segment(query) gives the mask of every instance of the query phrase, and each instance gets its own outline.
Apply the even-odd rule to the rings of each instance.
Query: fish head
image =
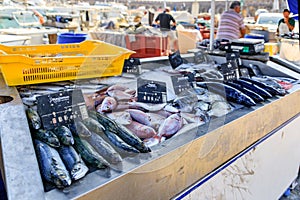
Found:
[[[73,180],[77,180],[85,176],[85,175],[88,171],[89,170],[87,166],[81,163],[77,163],[77,165],[76,163],[70,173],[71,177]]]
[[[62,143],[66,145],[73,145],[74,144],[74,140],[73,136],[69,135],[65,135],[67,136],[60,138],[62,139]]]
[[[49,144],[51,144],[51,146],[55,147],[59,147],[60,146],[60,142],[58,138],[56,137],[50,137],[47,139]]]
[[[71,179],[67,171],[62,169],[56,168],[55,171],[52,171],[52,180],[55,185],[59,188],[63,188],[71,185]]]
[[[34,128],[36,130],[40,128],[41,128],[41,123],[40,119],[36,118],[37,119],[32,119],[31,122],[32,128]]]

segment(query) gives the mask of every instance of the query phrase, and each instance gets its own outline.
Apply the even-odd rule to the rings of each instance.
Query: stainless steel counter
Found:
[[[237,110],[223,117],[215,119],[200,127],[189,127],[185,133],[174,137],[154,147],[151,153],[141,154],[133,158],[124,159],[122,174],[111,170],[111,178],[106,178],[97,171],[91,173],[82,179],[74,183],[68,188],[62,190],[54,189],[48,192],[44,192],[43,186],[37,162],[23,105],[17,91],[14,87],[6,87],[1,76],[0,88],[1,94],[13,97],[11,102],[0,104],[0,131],[4,176],[9,199],[97,199],[105,200],[118,199],[169,199],[195,182],[276,128],[300,112],[300,90],[297,86],[287,95],[283,97],[274,97],[270,100],[256,106]],[[167,58],[159,58],[159,60],[147,59],[142,61],[142,66],[146,68],[150,66],[163,64]],[[267,68],[269,72],[276,71],[263,64],[262,68]],[[282,75],[290,76],[289,71],[285,71]]]

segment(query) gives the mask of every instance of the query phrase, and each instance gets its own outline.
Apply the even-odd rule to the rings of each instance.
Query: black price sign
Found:
[[[130,59],[125,59],[123,68],[123,72],[125,73],[136,74],[140,74],[141,72],[141,66],[140,59],[136,58],[128,58]]]
[[[66,91],[55,93],[50,94],[37,97],[37,110],[41,118],[43,125],[45,129],[49,130],[61,125],[67,125],[73,122],[73,120],[78,118],[83,119],[87,118],[88,114],[86,106],[81,90],[74,90],[70,91]]]
[[[230,80],[237,79],[239,75],[238,76],[238,72],[237,67],[235,62],[227,62],[229,63],[225,63],[221,64],[221,71],[223,75],[225,81]]]
[[[157,81],[147,80],[139,78],[137,81],[137,85],[138,99],[139,102],[150,103],[162,103],[166,102],[167,96],[166,87],[166,83]]]
[[[188,76],[176,75],[174,76],[172,76],[171,79],[172,81],[175,94],[177,95],[186,90],[191,88],[191,85],[189,81],[189,77]]]
[[[232,52],[226,53],[226,58],[227,62],[236,62],[236,66],[241,66],[242,64],[240,57],[240,52],[236,51],[234,51]]]

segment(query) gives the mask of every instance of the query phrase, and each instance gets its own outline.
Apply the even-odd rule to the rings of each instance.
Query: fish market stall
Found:
[[[238,83],[229,81],[220,92],[220,87],[223,77],[216,66],[223,63],[225,59],[224,55],[208,55],[196,52],[182,55],[186,63],[171,68],[168,57],[148,58],[137,60],[128,59],[129,64],[124,66],[122,75],[115,76],[82,78],[74,80],[54,81],[45,83],[25,84],[7,87],[7,81],[1,76],[0,90],[3,97],[0,106],[1,120],[0,131],[4,178],[9,199],[168,199],[175,196],[250,146],[299,114],[300,110],[299,99],[300,91],[297,82],[300,78],[300,74],[274,63],[242,58],[243,66],[248,67],[250,73],[260,73],[265,76],[274,77],[286,88],[267,87],[272,94],[257,88],[264,97],[252,93],[251,98],[235,90],[233,86],[244,83],[242,78]],[[73,107],[78,115],[72,116],[74,120],[68,122],[71,116],[56,118],[51,115],[59,115],[58,109],[64,106],[52,107],[58,102],[73,97]],[[77,168],[70,170],[67,164],[64,169],[62,162],[71,164],[71,158],[63,158],[68,152],[75,161]],[[74,140],[66,129],[55,125],[67,121],[65,126],[71,130]],[[60,179],[49,174],[49,165],[57,172]],[[103,146],[107,147],[101,158],[92,149],[103,150]],[[50,141],[50,131],[58,137]],[[261,185],[261,187],[267,189],[270,185]],[[49,114],[54,118],[47,121]],[[246,86],[239,86],[246,92]],[[256,85],[248,83],[248,88]],[[41,115],[42,125],[37,115]],[[80,152],[80,156],[76,156],[74,152]],[[141,126],[148,122],[150,126]],[[51,99],[52,105],[46,102]],[[94,131],[86,131],[85,126],[89,129]],[[257,75],[257,82],[261,81]],[[58,71],[57,67],[51,70]],[[100,144],[105,144],[99,149]]]

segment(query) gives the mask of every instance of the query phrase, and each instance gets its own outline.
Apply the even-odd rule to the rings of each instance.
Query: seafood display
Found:
[[[95,170],[109,172],[102,178],[110,178],[110,170],[119,173],[123,172],[124,166],[124,160],[131,159],[137,156],[151,155],[152,151],[163,147],[175,136],[183,137],[189,130],[211,122],[215,119],[229,114],[240,108],[249,109],[256,106],[261,106],[269,100],[279,98],[287,94],[288,90],[292,88],[295,80],[283,77],[275,77],[260,75],[254,75],[250,77],[242,77],[224,80],[221,71],[210,61],[209,63],[184,64],[173,70],[170,66],[144,72],[139,76],[143,78],[147,77],[152,81],[166,81],[167,89],[165,101],[159,102],[146,103],[138,100],[137,77],[128,78],[128,84],[115,82],[116,77],[112,77],[112,82],[109,78],[102,79],[96,79],[78,82],[64,82],[31,86],[20,86],[18,90],[24,104],[31,133],[34,143],[41,174],[44,181],[58,188],[67,187]],[[82,92],[84,103],[87,110],[87,116],[72,119],[70,123],[56,126],[52,130],[44,126],[37,110],[37,99],[41,96],[64,91],[72,91],[79,88]],[[189,80],[188,86],[179,92],[175,92],[174,86],[170,79],[173,74],[186,77],[192,74],[193,79]]]

